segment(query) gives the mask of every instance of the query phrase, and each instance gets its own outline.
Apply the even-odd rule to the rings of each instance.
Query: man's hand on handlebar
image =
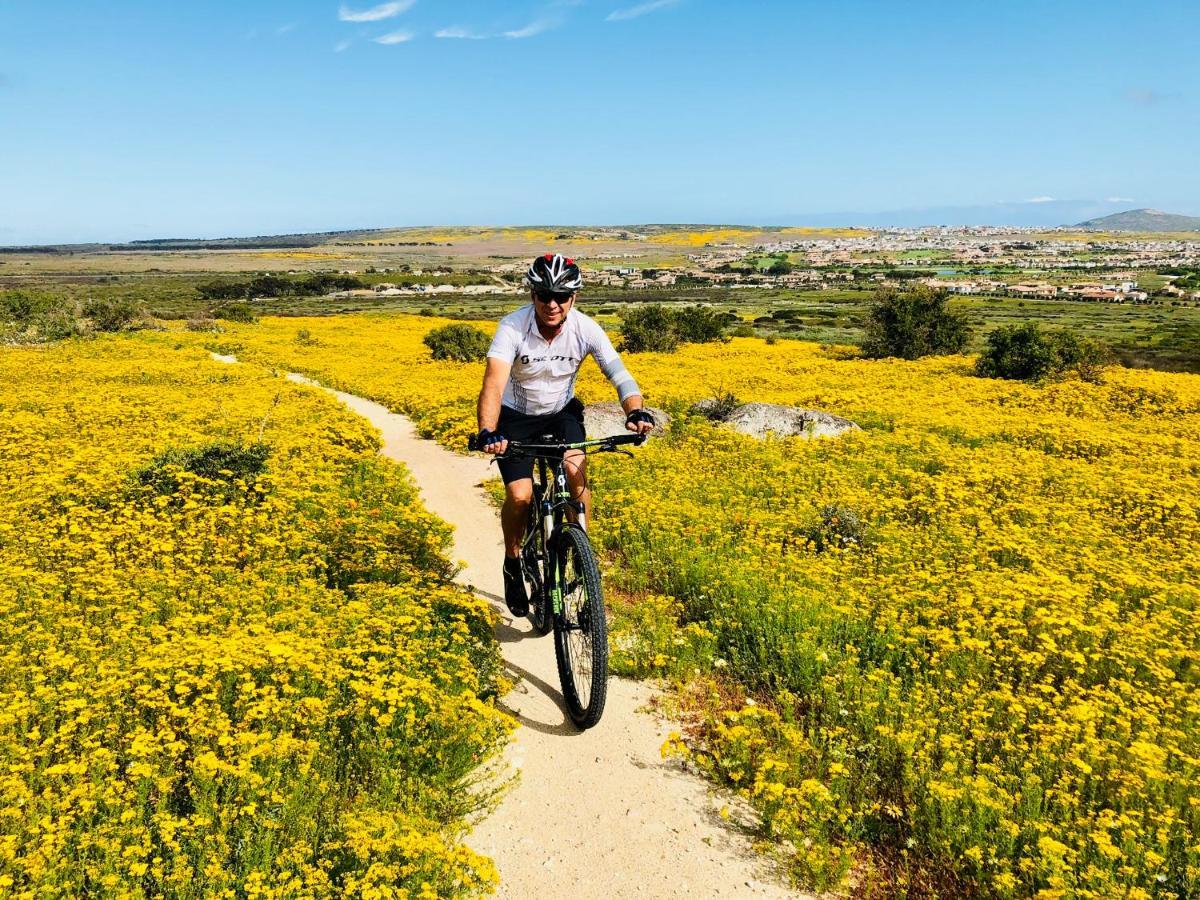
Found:
[[[626,420],[626,429],[639,435],[649,433],[654,427],[656,423],[652,415],[644,409],[636,409],[629,413]]]
[[[491,454],[500,455],[506,452],[508,448],[508,440],[502,433],[484,428],[476,435],[473,442],[475,449]]]

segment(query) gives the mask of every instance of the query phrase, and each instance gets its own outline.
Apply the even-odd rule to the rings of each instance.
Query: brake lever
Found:
[[[627,450],[621,449],[613,445],[606,444],[599,447],[594,452],[606,452],[624,455],[629,457],[634,458],[634,454]]]

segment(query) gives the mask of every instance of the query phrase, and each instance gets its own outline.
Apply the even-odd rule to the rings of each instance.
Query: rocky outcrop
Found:
[[[761,438],[771,434],[777,436],[822,437],[835,436],[851,431],[861,430],[857,424],[849,420],[823,411],[766,403],[751,403],[741,404],[728,409],[723,408],[721,402],[715,399],[698,402],[692,410],[745,434]]]
[[[585,428],[589,438],[596,438],[627,433],[625,426],[626,415],[619,403],[610,402],[587,405],[584,411]],[[655,418],[656,424],[651,434],[655,436],[663,434],[670,418],[666,412],[658,408],[647,406],[646,408]]]

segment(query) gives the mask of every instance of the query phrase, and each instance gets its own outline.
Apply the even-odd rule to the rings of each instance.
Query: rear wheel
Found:
[[[559,551],[560,583],[562,591],[562,614],[555,619],[555,647],[561,685],[569,716],[578,729],[593,727],[601,718],[606,700],[608,651],[606,617],[597,562],[586,534],[578,525],[564,525]]]
[[[530,604],[529,618],[536,632],[541,635],[549,633],[553,624],[553,614],[546,585],[548,584],[544,534],[539,517],[541,493],[540,485],[535,484],[533,502],[530,509],[530,517],[527,526],[527,539],[524,544],[522,554],[523,566]]]

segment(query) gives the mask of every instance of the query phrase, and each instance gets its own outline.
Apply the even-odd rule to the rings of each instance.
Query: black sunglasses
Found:
[[[534,291],[534,298],[539,302],[547,305],[556,301],[560,306],[564,306],[574,298],[574,293],[564,295],[560,294],[545,293]]]

